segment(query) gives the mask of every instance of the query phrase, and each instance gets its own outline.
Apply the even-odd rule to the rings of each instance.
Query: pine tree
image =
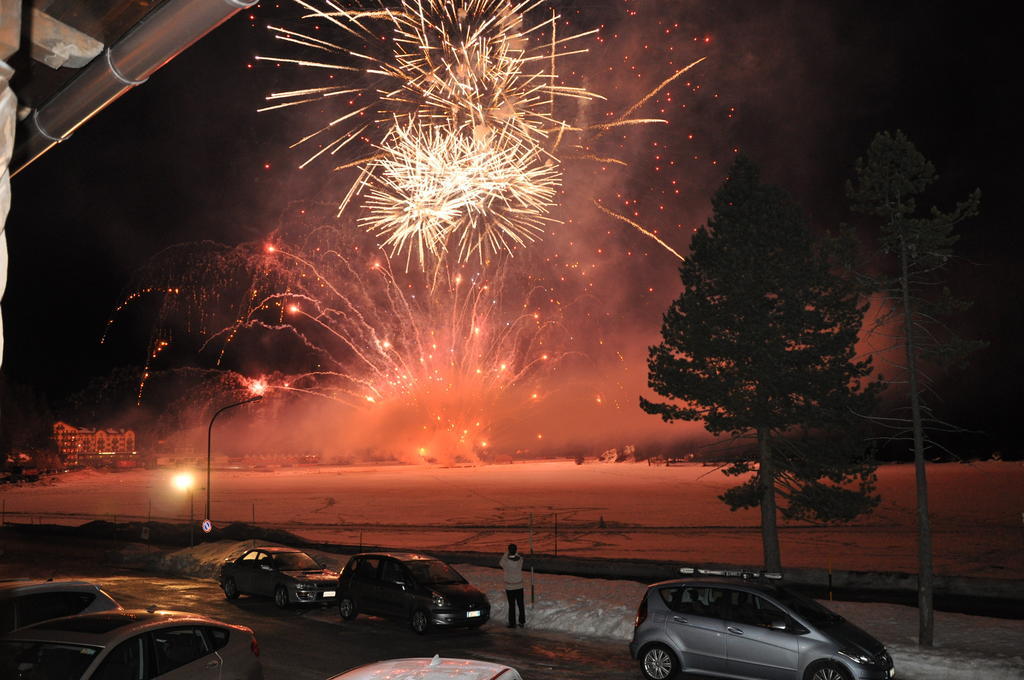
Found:
[[[641,408],[666,420],[702,420],[709,433],[756,440],[756,447],[746,446],[743,457],[724,469],[730,475],[753,473],[747,481],[719,497],[733,509],[760,506],[765,569],[781,570],[777,517],[831,521],[846,521],[874,507],[874,467],[860,437],[856,414],[872,410],[879,385],[866,383],[871,361],[856,361],[854,347],[866,308],[853,277],[844,275],[837,256],[843,252],[838,238],[814,242],[797,206],[778,188],[760,184],[757,166],[741,156],[713,198],[713,217],[692,237],[690,257],[679,267],[684,291],[664,315],[661,344],[650,348],[648,386],[671,401],[656,404],[641,397]]]
[[[936,419],[923,396],[930,380],[921,368],[924,361],[946,364],[961,359],[981,344],[960,339],[939,321],[943,317],[968,307],[939,285],[937,278],[953,256],[953,247],[958,239],[953,227],[961,221],[977,214],[980,202],[980,191],[976,190],[950,212],[945,213],[933,207],[927,217],[917,216],[916,199],[937,179],[936,170],[901,131],[891,134],[883,131],[874,137],[865,156],[856,162],[856,181],[848,184],[847,191],[852,209],[880,221],[880,251],[895,259],[896,271],[890,278],[878,280],[876,287],[887,298],[886,303],[898,320],[895,325],[906,363],[901,367],[907,387],[910,417],[887,418],[880,422],[896,431],[892,439],[912,441],[915,461],[919,539],[919,645],[929,647],[933,644],[934,627],[933,606],[933,570],[925,459],[925,451],[929,444],[927,429],[950,431],[956,427]],[[878,323],[886,326],[891,317],[885,316]]]

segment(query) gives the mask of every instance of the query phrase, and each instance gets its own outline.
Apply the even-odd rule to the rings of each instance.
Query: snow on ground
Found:
[[[899,680],[1024,680],[1024,620],[997,619],[940,612],[935,612],[935,648],[924,651],[916,647],[917,609],[906,606],[874,603],[826,602],[825,604],[886,644],[893,658]],[[527,577],[527,628],[611,639],[626,642],[631,638],[634,614],[646,586],[633,582],[544,574]],[[222,541],[175,551],[164,551],[148,546],[131,545],[120,553],[126,561],[182,576],[214,578],[223,559],[239,555],[251,542]],[[456,564],[457,569],[472,583],[486,593],[492,604],[492,621],[500,624],[508,616],[500,569]],[[343,568],[347,556],[309,551],[312,555],[335,569]],[[335,623],[338,616],[331,609],[311,616]]]
[[[381,545],[419,550],[500,552],[510,540],[539,552],[567,556],[756,565],[761,562],[758,510],[732,512],[716,497],[738,481],[700,463],[667,467],[633,463],[575,465],[571,460],[450,468],[399,465],[290,467],[265,471],[214,469],[212,485],[212,515],[218,526],[236,520],[290,530],[312,541],[357,545]],[[928,465],[929,497],[936,574],[1024,580],[1021,490],[1024,486],[1024,464],[1012,462]],[[914,466],[888,464],[878,469],[878,489],[883,501],[874,513],[847,526],[829,527],[783,524],[781,535],[783,563],[789,567],[830,567],[837,570],[917,572]],[[4,488],[6,521],[80,523],[88,519],[185,521],[189,515],[189,497],[171,484],[174,469],[116,472],[82,471],[52,478],[47,483]],[[197,524],[205,508],[205,489],[197,488],[192,499]],[[200,488],[205,480],[205,470],[195,478]]]

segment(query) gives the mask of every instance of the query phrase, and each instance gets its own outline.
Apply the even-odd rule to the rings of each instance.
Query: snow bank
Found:
[[[235,557],[251,544],[250,542],[229,541],[219,541],[177,550],[169,550],[141,544],[131,544],[108,556],[112,562],[165,574],[187,577],[216,579],[219,574],[220,565],[229,557]]]
[[[916,647],[917,609],[901,605],[869,603],[827,602],[827,606],[869,632],[886,644],[893,658],[899,680],[1024,680],[1024,621],[935,612],[936,646],[928,651]],[[626,642],[632,637],[634,613],[647,586],[633,582],[544,574],[526,576],[527,625],[530,629],[597,637]],[[220,541],[174,551],[163,551],[147,546],[128,546],[119,553],[119,561],[168,574],[200,578],[215,578],[224,559],[236,556],[252,545],[251,541]],[[507,605],[499,569],[464,565],[454,565],[468,580],[486,593],[492,604],[492,620],[500,625],[507,619]],[[347,561],[347,556],[308,550],[309,554],[339,571]],[[338,620],[332,611],[312,615],[328,622]]]

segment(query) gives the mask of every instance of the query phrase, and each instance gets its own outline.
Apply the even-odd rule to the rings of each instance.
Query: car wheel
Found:
[[[810,665],[805,675],[806,680],[850,680],[850,676],[846,669],[836,662],[825,661]]]
[[[231,600],[237,599],[240,593],[233,578],[229,577],[224,582],[222,586],[226,599]]]
[[[341,598],[338,603],[338,608],[340,616],[343,620],[348,621],[357,617],[358,611],[355,602],[351,596],[346,595]]]
[[[417,609],[412,614],[410,623],[412,628],[417,634],[422,635],[428,632],[430,625],[430,621],[427,612],[421,609]]]
[[[646,648],[641,656],[641,670],[645,678],[649,680],[669,680],[676,677],[679,673],[679,664],[675,655],[668,647],[660,644],[655,644]]]
[[[278,607],[283,609],[287,607],[289,603],[289,597],[286,588],[280,585],[275,590],[274,597],[274,601],[277,606]]]

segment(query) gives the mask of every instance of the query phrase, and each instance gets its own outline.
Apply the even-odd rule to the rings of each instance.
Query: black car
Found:
[[[250,549],[236,559],[229,559],[221,566],[220,583],[227,599],[234,599],[243,594],[272,596],[276,605],[283,608],[292,603],[322,604],[334,602],[336,597],[338,573],[328,569],[304,552],[293,548],[264,546]]]
[[[344,620],[351,620],[361,613],[400,618],[408,621],[415,632],[423,634],[433,627],[480,627],[490,618],[490,604],[485,595],[469,583],[454,569],[442,561],[427,555],[408,553],[362,553],[352,557],[342,572],[338,584],[338,599],[339,613]]]

